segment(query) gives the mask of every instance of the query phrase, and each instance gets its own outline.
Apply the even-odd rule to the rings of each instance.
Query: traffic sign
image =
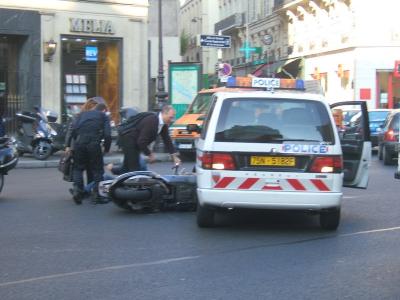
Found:
[[[232,71],[232,67],[231,65],[227,63],[223,63],[222,66],[221,70],[220,71],[223,76],[227,76],[231,75]]]
[[[216,35],[200,35],[200,46],[203,47],[223,48],[230,48],[231,46],[231,38],[230,36]]]

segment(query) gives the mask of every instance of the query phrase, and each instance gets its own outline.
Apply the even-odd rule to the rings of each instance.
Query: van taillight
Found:
[[[234,170],[236,169],[233,157],[230,153],[205,152],[200,158],[202,167],[204,169],[225,170]]]
[[[384,135],[384,139],[385,141],[389,141],[393,142],[397,141],[397,139],[393,130],[392,129],[387,131],[386,131]]]
[[[341,173],[343,168],[343,163],[342,156],[320,156],[314,158],[310,168],[310,172],[315,173]]]

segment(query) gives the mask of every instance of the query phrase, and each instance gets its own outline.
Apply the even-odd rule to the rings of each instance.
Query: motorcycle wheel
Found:
[[[4,184],[4,174],[0,174],[0,192],[1,194]]]
[[[36,159],[41,160],[46,160],[52,153],[52,145],[47,142],[41,141],[34,147],[33,151],[33,155]]]

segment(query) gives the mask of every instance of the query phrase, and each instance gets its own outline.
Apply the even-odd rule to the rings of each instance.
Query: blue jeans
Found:
[[[139,159],[140,167],[140,171],[147,171],[147,164],[143,156],[141,154]],[[90,182],[84,187],[84,191],[87,193],[91,193],[95,185],[95,182],[93,181],[91,182]],[[116,177],[108,174],[104,174],[103,176],[103,180],[112,180]]]

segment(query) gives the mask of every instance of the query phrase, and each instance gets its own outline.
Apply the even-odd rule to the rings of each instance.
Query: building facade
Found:
[[[215,72],[215,66],[218,60],[217,53],[217,48],[207,47],[200,47],[200,35],[215,35],[214,29],[214,25],[217,21],[219,17],[218,2],[213,0],[188,0],[181,6],[180,13],[181,18],[180,21],[180,29],[181,41],[183,40],[186,45],[181,53],[184,61],[187,62],[201,62],[203,73],[212,76]]]
[[[284,20],[287,27],[287,47],[290,51],[289,57],[304,57],[303,74],[304,79],[319,79],[329,102],[352,100],[365,100],[370,108],[392,108],[399,107],[400,95],[399,89],[400,85],[399,79],[393,76],[393,71],[396,60],[400,60],[400,32],[394,21],[400,5],[397,1],[385,0],[380,2],[378,6],[367,6],[363,0],[306,0],[302,1],[275,1],[275,12]]]
[[[88,97],[100,96],[105,99],[111,111],[113,120],[117,122],[120,106],[136,106],[147,110],[148,81],[147,42],[148,0],[63,1],[59,0],[33,1],[18,0],[12,1],[0,0],[0,49],[2,49],[0,61],[0,94],[2,103],[11,103],[14,98],[20,99],[22,108],[30,109],[36,104],[63,114],[76,112]]]
[[[400,80],[394,71],[395,63],[400,61],[400,32],[396,23],[396,14],[400,7],[400,2],[392,0],[383,0],[376,6],[367,6],[363,0],[218,0],[219,18],[214,25],[214,34],[230,35],[232,42],[231,48],[222,50],[222,61],[233,65],[233,75],[244,76],[251,74],[258,76],[271,76],[287,78],[319,79],[329,102],[356,100],[365,100],[370,108],[400,108]],[[194,32],[199,24],[191,24],[189,20],[200,20],[202,12],[200,4],[202,0],[190,0],[181,7],[189,12],[188,6],[193,8],[182,24]],[[188,54],[185,60],[202,60],[194,37],[190,44]]]

